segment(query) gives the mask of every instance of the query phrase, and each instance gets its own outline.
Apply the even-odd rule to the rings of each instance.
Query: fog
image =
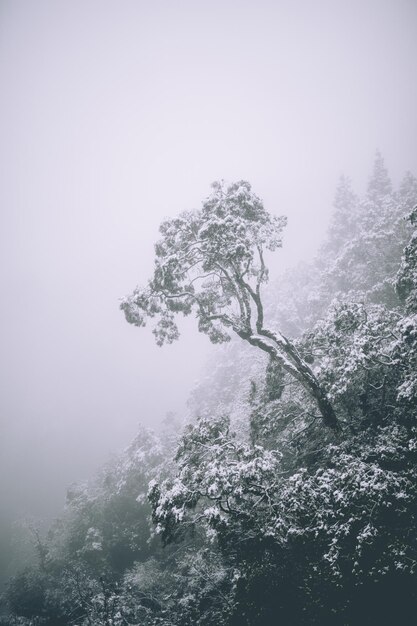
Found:
[[[148,278],[153,262],[153,247],[162,218],[199,206],[214,179],[249,180],[269,211],[289,216],[283,250],[276,253],[275,271],[313,255],[325,232],[335,187],[342,172],[350,176],[359,193],[364,190],[376,149],[380,149],[395,183],[407,169],[417,172],[417,85],[415,77],[417,6],[412,0],[207,2],[2,1],[0,6],[1,254],[0,366],[1,394],[0,486],[1,516],[5,522],[26,515],[46,517],[58,514],[64,502],[66,485],[90,476],[102,461],[128,444],[140,422],[156,426],[171,409],[182,415],[190,391],[212,348],[191,321],[184,326],[181,342],[159,349],[148,330],[129,327],[118,308],[119,299]]]

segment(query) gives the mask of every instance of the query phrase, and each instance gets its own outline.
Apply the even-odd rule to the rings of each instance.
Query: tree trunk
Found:
[[[312,370],[300,355],[297,349],[292,342],[282,335],[268,330],[262,329],[259,334],[245,335],[239,335],[251,344],[265,351],[278,361],[287,372],[297,380],[316,401],[322,419],[325,425],[335,431],[339,430],[340,426],[331,403]]]

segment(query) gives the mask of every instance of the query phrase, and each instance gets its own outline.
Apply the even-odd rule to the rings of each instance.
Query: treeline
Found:
[[[44,537],[35,534],[37,563],[12,578],[3,597],[9,611],[2,624],[104,626],[230,626],[307,625],[414,624],[417,607],[417,253],[417,180],[409,173],[394,191],[382,159],[378,153],[365,197],[359,198],[344,177],[338,186],[329,233],[315,263],[290,272],[275,285],[269,285],[264,308],[270,324],[289,336],[303,361],[308,363],[333,406],[340,428],[336,431],[324,427],[313,398],[277,361],[237,342],[219,351],[223,358],[211,367],[190,400],[195,419],[181,432],[171,424],[159,436],[144,429],[118,461],[104,468],[93,483],[69,489],[65,512]]]

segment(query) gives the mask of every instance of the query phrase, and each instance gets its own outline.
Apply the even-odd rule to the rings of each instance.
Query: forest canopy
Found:
[[[417,267],[417,181],[409,172],[395,191],[381,156],[377,154],[365,197],[358,197],[347,178],[342,178],[336,191],[333,214],[327,237],[314,262],[291,271],[267,286],[268,273],[263,252],[281,247],[285,218],[268,214],[248,183],[217,184],[199,211],[187,212],[162,224],[153,277],[145,288],[136,290],[121,303],[128,321],[140,327],[151,317],[159,344],[177,339],[176,314],[195,314],[200,330],[216,343],[237,337],[221,348],[205,379],[195,389],[190,400],[192,416],[184,428],[169,419],[159,434],[143,428],[119,459],[103,468],[94,481],[68,490],[66,510],[45,535],[33,532],[36,561],[11,579],[4,595],[4,624],[103,626],[237,626],[308,625],[413,624],[417,608]]]

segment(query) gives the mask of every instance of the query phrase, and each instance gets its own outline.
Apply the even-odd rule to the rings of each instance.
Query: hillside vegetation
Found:
[[[176,339],[173,313],[189,314],[198,295],[200,330],[216,341],[224,341],[224,327],[238,336],[221,348],[189,400],[192,420],[182,429],[170,422],[158,434],[143,428],[119,460],[103,468],[93,482],[69,488],[66,509],[44,537],[35,533],[36,564],[19,572],[9,583],[3,599],[8,612],[1,624],[65,626],[225,626],[414,624],[417,599],[417,180],[407,173],[397,191],[393,189],[382,158],[378,153],[364,199],[358,197],[345,177],[338,184],[329,232],[315,262],[292,270],[271,285],[262,259],[250,276],[263,286],[263,318],[250,335],[245,298],[238,316],[247,326],[241,326],[229,312],[217,326],[220,297],[222,312],[243,285],[204,283],[182,306],[168,304],[168,314],[153,298],[157,286],[166,296],[166,264],[151,292],[139,292],[124,305],[128,320],[143,326],[138,305],[152,317],[162,315],[157,337],[162,341]],[[261,230],[252,229],[250,243],[267,242],[271,249],[280,247],[272,228],[283,229],[286,220],[269,222],[262,212]],[[248,251],[229,239],[240,262],[250,267]],[[259,342],[272,345],[264,331],[266,326],[275,331],[274,350],[263,349]],[[174,293],[179,293],[178,268],[168,277]],[[235,206],[240,206],[239,193],[248,193],[249,186],[236,188]],[[213,272],[213,256],[205,268]]]

